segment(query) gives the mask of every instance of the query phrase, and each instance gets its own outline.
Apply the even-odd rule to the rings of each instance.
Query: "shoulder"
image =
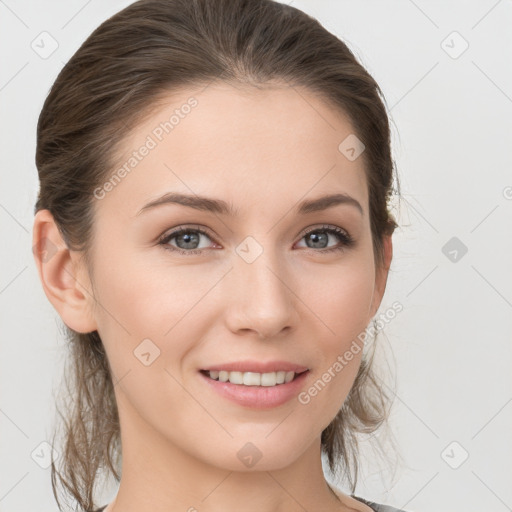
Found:
[[[376,512],[406,512],[405,510],[396,508],[388,505],[384,505],[376,503],[354,495],[351,495],[351,497],[367,505],[371,508]]]

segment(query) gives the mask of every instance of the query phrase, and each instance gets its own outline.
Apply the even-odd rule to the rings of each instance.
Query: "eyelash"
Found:
[[[336,226],[326,225],[306,230],[301,233],[301,239],[312,233],[318,232],[335,234],[340,240],[342,245],[324,249],[305,248],[308,250],[323,253],[330,253],[336,251],[342,251],[351,247],[354,245],[355,241],[348,232]],[[166,233],[159,238],[158,244],[162,246],[164,249],[179,253],[187,256],[200,254],[206,249],[197,249],[185,250],[169,245],[170,240],[184,233],[196,232],[204,235],[211,239],[210,234],[199,226],[191,227],[180,226],[180,227],[170,233]]]

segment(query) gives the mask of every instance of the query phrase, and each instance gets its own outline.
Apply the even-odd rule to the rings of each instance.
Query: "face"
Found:
[[[367,185],[362,157],[350,160],[337,148],[354,130],[347,117],[307,91],[284,86],[263,89],[235,88],[226,84],[213,84],[204,89],[171,94],[126,138],[118,155],[117,177],[96,190],[94,237],[91,258],[93,272],[90,281],[96,301],[90,304],[96,327],[104,343],[116,384],[115,389],[122,422],[137,422],[140,436],[174,447],[199,460],[229,470],[244,471],[250,469],[249,457],[260,457],[258,470],[278,469],[289,465],[318,440],[345,400],[360,366],[362,341],[358,340],[380,304],[386,277],[375,270],[371,236]],[[308,207],[303,204],[335,193],[346,200]],[[160,200],[166,194],[190,195],[185,204]],[[219,202],[199,201],[200,196]]]

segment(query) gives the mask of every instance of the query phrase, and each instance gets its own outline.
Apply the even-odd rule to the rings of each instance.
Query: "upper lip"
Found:
[[[292,371],[296,373],[301,373],[309,369],[308,367],[301,365],[285,361],[270,361],[266,362],[245,360],[247,361],[241,361],[217,364],[201,369],[207,371],[229,371],[227,372],[236,371],[243,372],[266,373],[281,371]]]

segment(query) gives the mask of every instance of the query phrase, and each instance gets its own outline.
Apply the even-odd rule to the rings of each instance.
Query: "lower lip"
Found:
[[[224,397],[241,406],[258,409],[266,409],[280,406],[297,396],[310,371],[305,371],[297,376],[295,379],[288,383],[279,384],[274,386],[249,386],[234,384],[227,382],[223,382],[212,379],[201,372],[199,372],[200,377],[215,391]]]

